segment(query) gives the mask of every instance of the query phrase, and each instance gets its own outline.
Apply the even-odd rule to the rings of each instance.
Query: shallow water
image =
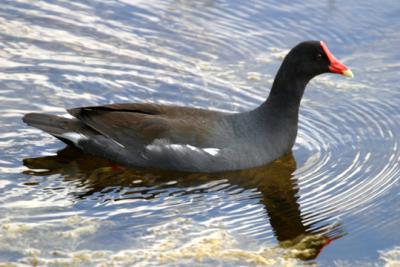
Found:
[[[398,164],[400,157],[400,88],[399,81],[400,7],[396,1],[357,3],[338,1],[310,1],[306,4],[289,1],[127,1],[61,1],[12,0],[0,4],[0,207],[0,261],[24,265],[149,265],[259,265],[316,264],[322,266],[379,266],[400,263],[400,168]],[[22,114],[33,111],[66,114],[63,108],[117,102],[151,101],[230,111],[242,111],[257,107],[265,98],[284,54],[295,44],[306,39],[323,39],[339,59],[352,68],[356,78],[351,80],[333,75],[319,76],[308,85],[302,104],[298,137],[293,153],[269,165],[249,170],[208,175],[134,170],[115,167],[113,163],[68,149],[55,139],[21,123]]]

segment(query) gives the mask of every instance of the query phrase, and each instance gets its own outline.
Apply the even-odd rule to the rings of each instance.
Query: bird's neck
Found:
[[[279,70],[277,74],[272,87],[269,95],[265,102],[258,108],[257,107],[258,112],[265,113],[274,116],[274,114],[278,117],[294,118],[297,120],[301,100],[306,86],[312,77],[304,77],[297,74],[293,67],[289,66],[289,64],[283,64]]]

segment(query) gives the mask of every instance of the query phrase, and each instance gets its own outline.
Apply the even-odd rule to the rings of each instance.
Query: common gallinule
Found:
[[[352,71],[335,58],[322,41],[306,41],[295,46],[286,56],[276,76],[270,93],[265,102],[253,110],[241,113],[227,113],[188,107],[170,106],[147,103],[130,103],[74,108],[67,111],[76,118],[71,119],[48,114],[30,113],[23,116],[23,121],[52,135],[68,144],[76,147],[87,153],[101,156],[119,163],[132,166],[194,172],[213,172],[248,168],[268,163],[289,152],[294,144],[297,133],[299,106],[306,85],[315,75],[330,72],[352,77]]]

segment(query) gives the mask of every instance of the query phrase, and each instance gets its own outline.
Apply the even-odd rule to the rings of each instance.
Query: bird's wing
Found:
[[[85,107],[69,109],[68,112],[85,124],[107,137],[112,139],[123,146],[136,149],[160,139],[166,140],[170,143],[193,145],[202,147],[207,144],[207,140],[214,123],[217,112],[205,110],[174,106],[169,106],[153,104],[112,104],[112,105]]]

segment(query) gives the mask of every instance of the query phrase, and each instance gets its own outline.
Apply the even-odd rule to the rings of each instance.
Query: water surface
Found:
[[[378,266],[400,263],[400,173],[399,160],[400,118],[399,51],[400,7],[396,1],[353,3],[346,1],[310,1],[306,3],[289,1],[129,1],[125,0],[95,1],[47,1],[20,0],[3,2],[0,6],[0,247],[0,262],[31,265],[80,265],[84,266],[135,265],[205,266],[313,264],[324,266]],[[355,78],[351,80],[335,75],[321,75],[309,84],[302,102],[298,137],[292,153],[271,164],[248,170],[205,175],[125,169],[105,160],[84,155],[73,149],[67,149],[57,140],[22,123],[21,118],[26,112],[44,112],[65,115],[65,108],[108,103],[149,101],[237,112],[254,108],[265,99],[283,56],[294,44],[307,39],[324,40],[335,55],[354,70]]]

